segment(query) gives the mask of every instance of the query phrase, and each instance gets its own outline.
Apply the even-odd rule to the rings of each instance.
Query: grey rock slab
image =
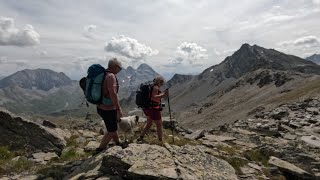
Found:
[[[50,133],[50,128],[45,127],[41,125],[35,123],[31,121],[14,115],[8,111],[0,107],[0,146],[9,146],[13,150],[26,150],[29,155],[35,152],[43,151],[44,152],[55,152],[58,154],[60,154],[62,150],[66,145],[66,141],[62,138],[51,132]]]
[[[301,139],[303,141],[309,145],[313,146],[314,147],[320,148],[320,138],[315,136],[302,136]]]
[[[163,147],[154,145],[142,144],[137,144],[131,143],[128,148],[122,149],[116,146],[108,149],[103,160],[101,170],[106,174],[115,173],[123,175],[130,179],[237,179],[234,169],[225,161],[217,158],[205,152],[206,147],[200,146],[188,146],[188,145],[180,147],[176,146],[171,146],[167,144]]]
[[[273,156],[271,156],[268,162],[268,163],[277,167],[282,171],[283,171],[292,175],[298,178],[303,178],[312,177],[312,175],[311,174],[296,166],[286,161],[285,161]]]
[[[103,151],[102,153],[96,155],[89,158],[83,162],[80,166],[76,166],[72,172],[68,175],[63,178],[64,180],[68,180],[74,178],[72,179],[77,179],[81,177],[84,177],[86,173],[90,171],[90,172],[99,171],[99,170],[101,166],[102,159],[104,155]]]

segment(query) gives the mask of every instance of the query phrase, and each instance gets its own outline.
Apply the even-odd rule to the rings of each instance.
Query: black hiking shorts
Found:
[[[117,121],[117,114],[116,110],[103,110],[99,108],[97,108],[97,111],[98,113],[104,121],[106,128],[108,132],[116,132],[118,128]]]

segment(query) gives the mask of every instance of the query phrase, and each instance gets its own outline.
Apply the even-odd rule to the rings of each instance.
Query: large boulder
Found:
[[[217,158],[205,152],[205,146],[193,146],[187,145],[182,147],[166,145],[166,148],[161,146],[144,144],[136,144],[132,143],[128,148],[124,149],[116,146],[107,150],[103,159],[100,170],[105,174],[118,174],[129,179],[204,179],[224,179],[228,180],[237,179],[235,172],[232,166],[225,161]]]
[[[8,111],[0,107],[0,146],[8,146],[12,150],[24,150],[30,154],[34,152],[40,152],[38,151],[49,152],[54,152],[60,154],[62,150],[66,145],[66,141],[50,131],[49,129],[41,125],[25,119],[20,117],[15,116]]]

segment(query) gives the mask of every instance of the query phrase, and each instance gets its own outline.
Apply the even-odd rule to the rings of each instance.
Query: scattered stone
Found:
[[[88,138],[93,138],[98,135],[97,133],[90,131],[83,130],[79,130],[79,132],[83,137]]]
[[[33,161],[40,164],[46,164],[49,160],[54,159],[59,159],[58,155],[54,153],[48,152],[49,153],[38,152],[40,153],[36,153],[32,154],[33,159],[30,159]]]
[[[164,118],[162,124],[163,124],[163,128],[166,129],[175,129],[175,128],[177,125],[177,121],[174,119],[169,120],[171,119],[169,118],[170,119]]]
[[[84,150],[85,148],[85,151],[93,151],[97,148],[99,147],[100,143],[96,141],[91,141],[85,146]]]
[[[27,160],[27,158],[23,156],[18,156],[16,157],[11,159],[11,161],[16,161],[14,162],[22,160]]]
[[[198,130],[196,131],[191,134],[187,134],[186,133],[185,138],[193,140],[196,140],[201,138],[205,135],[206,131],[204,130]]]

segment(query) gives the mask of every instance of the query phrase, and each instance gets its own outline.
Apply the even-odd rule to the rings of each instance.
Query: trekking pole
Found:
[[[168,91],[168,104],[170,119],[170,121],[172,133],[172,140],[174,144],[174,135],[173,128],[174,130],[173,125],[171,113],[170,102],[169,93],[169,89],[167,89]]]

